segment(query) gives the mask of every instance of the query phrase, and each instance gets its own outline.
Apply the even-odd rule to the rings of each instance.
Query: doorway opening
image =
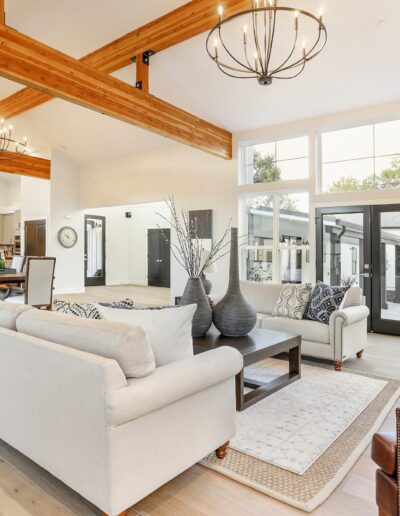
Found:
[[[113,206],[87,210],[85,214],[85,286],[102,286],[109,290],[113,290],[115,299],[126,297],[137,298],[143,296],[143,302],[147,302],[149,296],[149,304],[153,303],[151,290],[145,291],[145,287],[159,287],[162,291],[154,291],[154,304],[165,304],[164,298],[169,298],[170,278],[170,249],[165,239],[169,240],[170,228],[162,216],[169,220],[169,210],[164,202]]]

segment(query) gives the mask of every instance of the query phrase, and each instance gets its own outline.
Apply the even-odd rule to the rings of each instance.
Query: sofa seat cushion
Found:
[[[17,317],[17,330],[22,333],[107,358],[116,360],[127,378],[135,378],[147,376],[155,371],[155,361],[150,342],[146,333],[141,327],[108,321],[86,319],[54,312],[35,310],[30,310]]]
[[[279,331],[282,331],[294,334],[301,335],[302,339],[304,340],[321,343],[329,345],[330,339],[329,326],[318,322],[305,320],[301,320],[278,317],[268,317],[268,316],[262,320],[261,328]]]
[[[34,310],[32,306],[27,305],[26,306],[22,300],[22,304],[15,304],[3,301],[0,301],[0,327],[15,331],[17,330],[16,323],[18,317],[23,313],[29,310]]]
[[[161,308],[125,309],[119,309],[97,305],[99,311],[102,319],[129,324],[141,327],[145,330],[149,337],[156,361],[156,366],[159,367],[193,355],[192,322],[194,314],[196,310],[196,304],[191,305]]]

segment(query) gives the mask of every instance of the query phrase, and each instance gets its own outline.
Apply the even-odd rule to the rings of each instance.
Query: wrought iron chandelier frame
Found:
[[[230,77],[244,79],[252,79],[256,78],[261,85],[270,85],[273,79],[287,80],[299,76],[303,71],[307,62],[316,57],[325,47],[327,40],[327,29],[322,20],[322,13],[318,17],[307,11],[290,7],[279,6],[275,5],[270,0],[270,4],[263,7],[256,7],[235,14],[222,20],[222,10],[219,11],[220,21],[210,32],[207,37],[206,46],[208,54],[222,72]],[[274,45],[277,16],[279,12],[288,12],[294,14],[294,41],[289,54],[280,65],[274,68],[270,68],[272,52]],[[238,59],[228,48],[224,40],[222,32],[223,26],[238,18],[251,14],[252,26],[249,31],[252,35],[256,52],[254,56],[254,64],[250,62],[248,47],[248,33],[244,25],[243,32],[243,60]],[[299,34],[299,20],[302,15],[318,23],[318,37],[308,51],[303,41],[302,57],[290,62],[298,48]],[[218,48],[219,42],[232,63],[222,62],[219,58]],[[259,31],[259,14],[262,19],[264,30]],[[210,49],[210,42],[214,37],[214,53]],[[290,70],[295,70],[294,74],[288,76],[284,74]]]

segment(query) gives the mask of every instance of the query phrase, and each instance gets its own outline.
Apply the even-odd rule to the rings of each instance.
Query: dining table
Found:
[[[15,283],[19,284],[24,282],[26,277],[26,276],[24,272],[15,272],[15,270],[11,269],[3,269],[5,270],[0,270],[0,283],[3,284],[15,284]]]

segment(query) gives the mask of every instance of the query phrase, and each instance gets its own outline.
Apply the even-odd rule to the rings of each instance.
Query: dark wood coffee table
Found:
[[[222,337],[214,327],[203,337],[194,339],[194,353],[197,354],[224,346],[229,346],[238,350],[243,356],[244,367],[284,352],[289,352],[289,372],[267,383],[244,378],[244,368],[236,377],[236,400],[237,410],[241,411],[297,380],[301,378],[301,337],[283,332],[260,329],[254,329],[247,337]],[[244,387],[248,387],[253,390],[245,394]]]

